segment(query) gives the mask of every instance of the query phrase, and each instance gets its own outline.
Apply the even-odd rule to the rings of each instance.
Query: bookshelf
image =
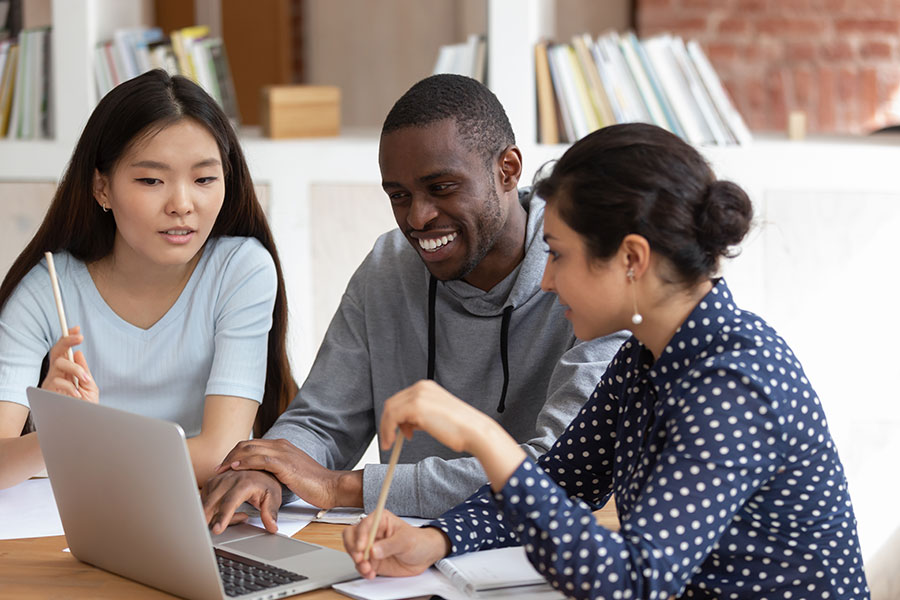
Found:
[[[872,357],[893,356],[893,340],[900,338],[900,319],[896,315],[892,243],[900,226],[900,181],[893,166],[900,160],[900,139],[877,136],[869,138],[819,138],[793,143],[782,135],[758,136],[751,145],[700,148],[720,176],[740,183],[755,201],[759,223],[740,256],[725,268],[730,284],[744,306],[765,316],[792,343],[822,399],[848,472],[866,558],[873,556],[900,521],[890,500],[900,493],[900,485],[878,473],[879,456],[900,456],[900,395],[881,377],[873,376]],[[250,128],[241,136],[254,181],[268,188],[270,221],[283,264],[291,310],[290,350],[297,378],[302,380],[312,362],[322,334],[347,279],[377,235],[393,226],[389,208],[379,187],[378,131],[345,131],[337,138],[269,141]],[[109,37],[115,28],[144,24],[144,0],[52,0],[54,85],[57,135],[53,141],[0,141],[0,212],[19,198],[4,197],[5,183],[50,182],[58,180],[87,116],[95,104],[91,54],[95,42]],[[567,146],[537,144],[533,43],[554,31],[552,0],[488,0],[489,83],[507,110],[524,155],[524,184],[542,164],[561,155]]]
[[[0,139],[0,180],[33,181],[55,181],[60,176],[83,126],[97,101],[92,67],[93,48],[98,41],[110,38],[114,29],[145,24],[144,0],[51,0],[52,36],[51,46],[53,101],[55,128],[55,139],[31,140],[18,140]]]

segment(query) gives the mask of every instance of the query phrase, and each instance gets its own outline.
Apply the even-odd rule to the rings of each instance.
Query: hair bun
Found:
[[[752,203],[742,188],[730,181],[714,181],[708,186],[697,216],[698,243],[712,256],[729,256],[728,249],[740,243],[750,229],[753,215]]]

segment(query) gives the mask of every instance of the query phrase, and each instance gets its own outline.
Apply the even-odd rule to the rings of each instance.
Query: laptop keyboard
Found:
[[[214,548],[220,573],[227,596],[238,596],[286,584],[305,580],[308,577],[237,555],[218,548]]]

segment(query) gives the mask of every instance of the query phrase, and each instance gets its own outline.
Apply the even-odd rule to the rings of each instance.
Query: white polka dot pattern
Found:
[[[572,598],[664,599],[668,597],[738,599],[857,599],[869,597],[846,480],[820,404],[800,364],[784,341],[760,318],[735,307],[725,282],[720,279],[672,338],[659,361],[633,337],[621,347],[589,401],[537,466],[529,459],[522,463],[499,494],[492,494],[487,485],[466,502],[434,522],[451,538],[453,554],[522,543],[533,565],[556,587]],[[618,534],[597,525],[590,512],[605,503],[614,492],[622,528]]]

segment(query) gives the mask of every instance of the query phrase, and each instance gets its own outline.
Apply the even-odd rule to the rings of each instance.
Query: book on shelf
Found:
[[[548,64],[556,102],[557,116],[557,121],[559,125],[559,142],[573,142],[576,138],[565,96],[563,94],[564,87],[557,60],[554,56],[554,48],[557,44],[550,44],[547,46],[548,56]]]
[[[576,109],[580,109],[585,116],[589,131],[596,130],[602,126],[602,121],[597,112],[594,103],[589,94],[587,78],[573,47],[567,44],[565,48],[568,61],[567,65],[570,71],[572,80],[574,84],[577,100]]]
[[[672,126],[663,109],[656,92],[651,83],[644,65],[641,61],[629,36],[623,37],[619,36],[617,40],[627,67],[632,75],[638,93],[646,109],[651,122],[674,133]]]
[[[165,37],[161,29],[157,27],[139,27],[119,29],[114,32],[111,45],[120,69],[120,82],[133,78],[153,68],[150,53],[150,45],[162,41]]]
[[[208,43],[206,47],[211,59],[211,67],[216,84],[219,102],[224,111],[232,120],[239,121],[239,109],[237,101],[237,95],[226,52],[224,42],[218,38],[213,38]]]
[[[618,34],[614,32],[610,32],[605,35],[598,37],[595,43],[596,48],[601,52],[610,75],[610,80],[626,122],[653,122],[635,81],[634,75],[622,52]]]
[[[570,124],[572,130],[566,132],[567,141],[573,141],[587,135],[591,130],[591,125],[588,120],[588,116],[583,108],[576,83],[576,73],[573,68],[573,64],[570,55],[571,48],[566,44],[553,44],[549,49],[549,57],[552,73],[561,84],[558,92],[563,120]]]
[[[19,50],[18,45],[9,40],[0,43],[0,45],[5,49],[4,53],[5,57],[4,64],[2,71],[2,77],[0,77],[0,137],[5,137],[7,133],[11,110],[12,99],[12,95],[18,62],[18,54]]]
[[[727,145],[735,142],[726,129],[719,116],[713,108],[711,100],[705,88],[702,84],[692,61],[688,54],[683,39],[679,37],[672,37],[669,39],[676,61],[681,68],[685,80],[688,86],[689,93],[713,136],[715,143],[719,145]]]
[[[15,41],[9,40],[3,42],[7,49],[0,91],[0,135],[13,139],[24,140],[50,138],[53,134],[51,95],[51,57],[50,50],[51,38],[49,26],[21,30]]]
[[[648,39],[643,42],[649,59],[659,77],[664,89],[685,132],[685,139],[694,145],[709,144],[716,142],[711,131],[697,104],[691,95],[690,88],[678,63],[671,42],[671,36],[666,34]]]
[[[485,84],[487,73],[487,47],[485,35],[470,34],[464,43],[442,45],[439,49],[432,74],[449,73],[469,76]]]
[[[669,130],[680,137],[684,138],[684,131],[665,92],[657,74],[649,60],[643,45],[633,32],[628,32],[627,38],[631,44],[653,91],[669,125]]]
[[[184,75],[198,82],[197,75],[197,71],[194,60],[193,46],[197,41],[206,37],[209,35],[209,27],[200,25],[175,30],[170,33],[171,42],[178,64],[180,74]]]
[[[691,57],[703,83],[713,101],[715,107],[738,144],[746,144],[752,142],[752,136],[741,115],[736,109],[705,53],[698,42],[692,40],[687,43],[687,50]]]
[[[587,34],[574,36],[569,44],[543,41],[535,48],[536,94],[540,140],[574,141],[601,127],[615,123],[644,122],[660,126],[696,145],[710,144],[723,145],[746,144],[752,141],[752,136],[721,83],[699,44],[666,34],[640,40],[632,33],[607,32],[594,38]],[[554,111],[557,116],[555,134],[550,132]],[[546,90],[548,72],[552,94]]]
[[[557,118],[557,108],[550,71],[546,41],[535,44],[536,86],[538,114],[539,142],[547,144],[554,144],[559,143],[559,126]]]
[[[620,86],[616,85],[612,66],[605,47],[599,43],[595,43],[588,35],[585,40],[596,70],[600,84],[608,101],[611,117],[610,124],[626,122],[630,119],[627,113],[625,98],[621,95]]]
[[[614,123],[615,119],[595,62],[590,49],[591,39],[588,34],[573,36],[571,43],[579,60],[580,67],[586,78],[592,103],[601,127]]]
[[[209,28],[205,26],[194,26],[173,31],[167,38],[160,29],[155,27],[128,28],[116,30],[113,34],[113,39],[98,43],[95,48],[94,59],[95,80],[98,97],[102,97],[117,85],[152,69],[161,68],[172,74],[184,75],[197,83],[218,102],[228,117],[237,125],[240,120],[234,84],[223,41],[219,38],[209,36]]]

